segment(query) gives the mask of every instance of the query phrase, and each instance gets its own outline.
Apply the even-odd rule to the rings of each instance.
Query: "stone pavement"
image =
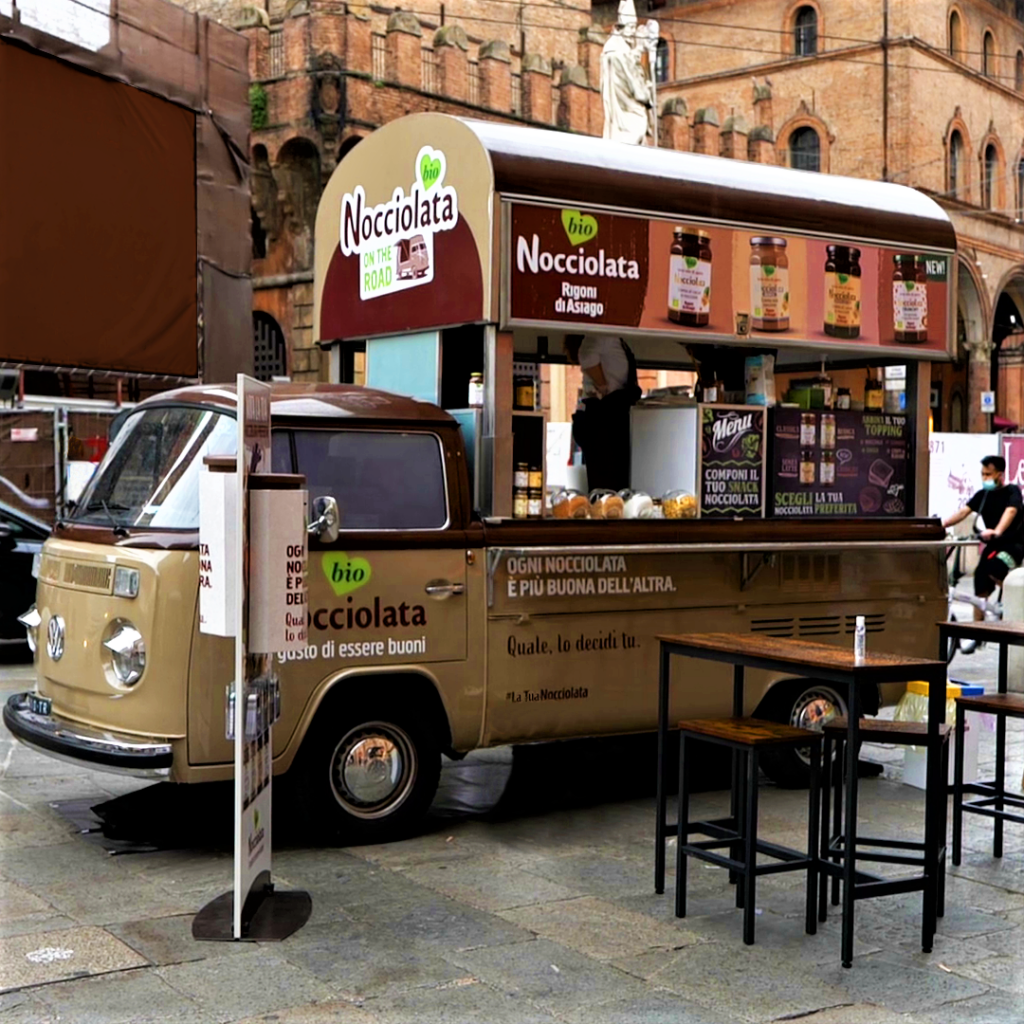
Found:
[[[839,967],[839,909],[813,938],[802,933],[802,875],[781,875],[758,880],[757,945],[745,948],[725,871],[691,861],[689,918],[672,917],[672,888],[662,897],[653,895],[653,747],[569,744],[516,751],[506,798],[487,814],[436,815],[422,836],[389,845],[339,849],[302,841],[301,826],[275,812],[275,880],[280,888],[305,888],[313,897],[312,921],[283,943],[197,943],[190,936],[192,915],[231,884],[231,856],[225,825],[230,806],[223,787],[172,795],[115,775],[87,771],[32,753],[3,734],[0,738],[0,1024],[156,1024],[271,1021],[277,1024],[534,1024],[725,1024],[806,1017],[817,1024],[1019,1024],[1024,1017],[1024,826],[1007,826],[1004,858],[995,862],[988,851],[991,824],[968,816],[964,865],[949,871],[946,912],[931,956],[919,949],[920,894],[865,901],[858,906],[856,959],[850,971]],[[865,754],[886,764],[882,777],[862,779],[861,817],[878,833],[919,834],[923,820],[922,792],[900,783],[902,752],[875,748]],[[762,834],[795,845],[805,837],[806,794],[764,785],[761,801]],[[108,840],[79,831],[91,805],[121,797],[120,831]],[[449,768],[446,777],[470,781],[476,763],[486,791],[509,758],[483,758]],[[31,685],[29,668],[0,668],[0,697]],[[725,808],[728,794],[711,789],[694,797],[694,812],[711,817]],[[1024,766],[1024,733],[1013,730],[1010,778],[1019,780]],[[955,662],[953,675],[986,675],[985,653]],[[644,780],[631,790],[608,781],[631,773]],[[992,736],[982,732],[982,764],[991,763]],[[139,841],[148,830],[163,840]]]

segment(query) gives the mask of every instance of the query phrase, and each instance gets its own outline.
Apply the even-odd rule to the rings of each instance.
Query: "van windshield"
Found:
[[[80,499],[73,515],[73,521],[98,525],[160,529],[199,529],[199,476],[205,456],[231,456],[236,452],[236,424],[233,418],[204,409],[191,407],[160,407],[137,411],[127,419]]]

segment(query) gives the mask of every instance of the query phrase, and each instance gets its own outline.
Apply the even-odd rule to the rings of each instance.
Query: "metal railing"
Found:
[[[285,71],[284,46],[284,37],[283,30],[278,29],[270,32],[269,37],[269,77],[278,77],[284,75]]]
[[[376,81],[385,81],[386,69],[386,38],[384,34],[373,33],[371,39],[371,76]]]
[[[423,92],[438,93],[438,57],[435,51],[424,46],[421,51],[422,71],[421,85]]]

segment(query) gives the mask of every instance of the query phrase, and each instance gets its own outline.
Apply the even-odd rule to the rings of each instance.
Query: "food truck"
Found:
[[[308,648],[276,658],[283,704],[274,736],[274,772],[297,772],[301,797],[354,838],[376,839],[409,829],[431,804],[442,755],[502,744],[653,731],[657,718],[658,633],[703,630],[750,632],[852,645],[856,616],[866,616],[870,648],[932,657],[946,606],[943,529],[926,517],[929,362],[949,359],[956,241],[946,214],[929,198],[910,189],[425,113],[387,124],[347,153],[324,190],[317,220],[314,325],[337,373],[344,344],[365,343],[368,386],[275,384],[272,399],[274,471],[305,474],[311,503],[323,512],[310,527]],[[41,555],[35,613],[37,686],[8,700],[3,719],[20,739],[63,758],[185,783],[227,778],[233,769],[223,716],[233,643],[198,631],[198,480],[206,456],[233,454],[235,395],[229,387],[192,387],[144,401],[125,422],[71,520],[59,526]],[[571,334],[605,334],[626,340],[639,367],[695,373],[693,387],[648,394],[629,410],[630,485],[614,495],[546,486],[545,413],[536,398],[543,365],[565,365],[565,337]],[[749,673],[746,712],[812,727],[845,708],[845,695],[833,683]],[[673,717],[730,714],[732,691],[727,668],[702,664],[700,682],[672,689]],[[763,762],[780,784],[801,785],[807,765],[798,755]],[[425,276],[402,276],[403,240],[423,241]],[[868,710],[897,701],[901,687],[881,686]],[[470,382],[484,404],[466,408]]]

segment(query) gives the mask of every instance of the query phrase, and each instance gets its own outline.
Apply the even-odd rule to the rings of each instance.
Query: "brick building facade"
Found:
[[[656,17],[661,27],[660,104],[678,125],[670,144],[743,159],[767,149],[778,164],[910,185],[936,198],[950,214],[960,240],[957,365],[935,367],[936,429],[990,430],[992,418],[981,414],[980,391],[997,390],[997,415],[1024,426],[1024,216],[1024,1],[1006,0],[657,0],[637,3],[640,17]],[[594,2],[595,22],[613,22],[617,2]]]

